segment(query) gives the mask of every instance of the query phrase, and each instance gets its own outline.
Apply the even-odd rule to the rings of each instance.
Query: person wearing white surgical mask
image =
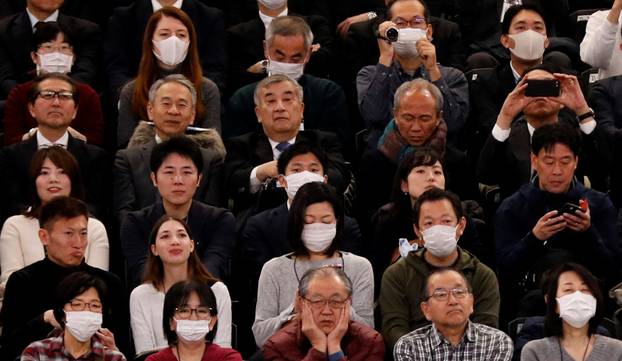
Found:
[[[430,322],[419,306],[425,300],[422,290],[429,275],[436,270],[444,268],[452,268],[464,274],[472,288],[472,294],[476,302],[470,319],[474,322],[497,328],[498,323],[500,300],[498,285],[494,272],[470,253],[459,246],[457,241],[463,233],[466,226],[465,214],[459,198],[453,193],[437,188],[431,188],[420,195],[414,203],[412,215],[414,231],[419,238],[423,240],[423,248],[409,253],[407,257],[400,259],[387,268],[382,279],[380,295],[378,301],[382,311],[382,326],[383,336],[389,347],[393,347],[400,337],[418,328],[425,326]]]
[[[288,236],[293,252],[272,259],[265,263],[259,278],[255,319],[252,328],[257,346],[261,347],[270,336],[289,320],[298,319],[301,311],[295,304],[295,297],[300,279],[308,270],[325,266],[340,267],[352,281],[353,285],[351,314],[349,318],[373,326],[373,274],[370,262],[364,258],[341,250],[340,244],[343,238],[344,218],[343,207],[334,189],[325,183],[317,182],[310,182],[299,188],[290,208],[288,226]]]
[[[101,359],[113,361],[125,361],[126,357],[116,348],[114,336],[111,331],[102,327],[103,314],[108,312],[105,303],[107,295],[107,287],[102,280],[86,272],[75,272],[66,277],[59,285],[57,289],[57,308],[54,312],[54,316],[58,321],[62,331],[53,337],[31,343],[22,353],[21,360],[68,360],[78,359],[88,361],[96,361]],[[60,349],[69,357],[58,358]]]
[[[162,314],[165,321],[158,326],[163,329],[169,346],[155,354],[148,357],[147,360],[152,361],[242,361],[241,355],[233,349],[221,347],[212,342],[218,319],[217,300],[210,286],[204,283],[192,280],[178,282],[171,286],[164,297]]]
[[[590,271],[581,265],[574,263],[565,263],[552,270],[545,297],[547,305],[544,324],[545,332],[548,337],[528,342],[521,351],[521,361],[570,360],[608,361],[622,360],[622,341],[597,334],[597,329],[604,317],[605,307],[598,280]]]
[[[287,35],[287,36],[273,33],[279,31],[278,26],[269,26],[266,31],[266,35],[264,43],[264,53],[266,60],[266,71],[268,75],[284,74],[298,81],[303,74],[305,65],[308,61],[313,51],[313,35],[309,29],[306,34]],[[290,17],[279,21],[305,22],[300,18],[294,17]]]

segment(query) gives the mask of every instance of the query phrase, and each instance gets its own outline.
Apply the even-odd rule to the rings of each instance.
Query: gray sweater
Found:
[[[135,79],[125,85],[121,90],[118,107],[118,118],[117,141],[117,146],[125,146],[128,142],[140,120],[148,121],[150,119],[138,119],[136,114],[132,110],[132,100],[135,89]],[[195,119],[193,126],[207,128],[214,128],[220,135],[221,129],[221,117],[220,95],[218,87],[214,82],[207,78],[203,77],[202,86],[202,100],[206,110],[205,118],[201,119]]]
[[[560,352],[560,344],[557,337],[548,337],[542,339],[530,341],[524,347],[521,354],[521,361],[553,361],[557,360],[564,361],[575,361],[562,347]],[[622,360],[622,341],[604,336],[600,335],[594,335],[595,339],[592,350],[586,357],[586,361],[613,361]]]
[[[347,252],[340,252],[344,256],[314,262],[304,259],[294,260],[290,254],[274,258],[264,264],[259,280],[255,320],[252,327],[257,346],[262,347],[266,340],[293,316],[293,308],[299,280],[307,270],[328,265],[343,265],[343,269],[352,282],[353,288],[351,315],[351,319],[362,322],[373,328],[373,304],[374,286],[372,266],[367,259]]]

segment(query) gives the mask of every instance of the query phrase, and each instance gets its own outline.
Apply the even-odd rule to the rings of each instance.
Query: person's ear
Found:
[[[409,189],[408,190],[408,185],[407,181],[403,180],[401,180],[400,183],[400,189],[404,194],[408,193]]]
[[[176,329],[176,322],[174,318],[171,318],[170,322],[169,323],[170,329],[171,331],[175,331]]]
[[[38,56],[38,54],[34,51],[30,53],[31,61],[32,59],[33,63],[37,64]]]
[[[432,24],[427,24],[426,29],[426,33],[427,39],[431,41],[433,38],[433,29],[431,25]]]
[[[256,105],[255,108],[255,112],[258,123],[261,123],[262,121],[260,114],[260,112],[259,105]]]
[[[49,234],[46,229],[40,228],[38,232],[38,235],[41,242],[44,246],[47,246],[49,243]]]
[[[287,187],[287,182],[285,176],[283,174],[279,174],[277,178],[277,180],[282,189],[286,189]]]
[[[538,158],[532,151],[530,154],[531,165],[531,169],[536,170],[537,170]]]
[[[158,256],[157,250],[155,244],[153,244],[151,245],[150,246],[151,253],[155,256]]]
[[[212,330],[213,330],[215,326],[218,319],[218,316],[216,315],[212,316],[211,317],[210,323],[209,325],[209,329]]]
[[[192,253],[193,252],[195,248],[195,244],[194,240],[191,239],[190,242],[191,242],[190,253]]]
[[[195,107],[192,112],[191,119],[189,124],[192,125],[193,125],[196,117],[196,107]]]
[[[326,173],[323,177],[323,183],[326,184],[328,183],[328,176]]]
[[[154,172],[151,172],[150,174],[150,178],[154,187],[157,188],[157,180],[156,176]]]
[[[31,116],[36,119],[35,114],[34,107],[34,103],[36,100],[35,98],[35,101],[31,102],[28,103],[28,110]]]
[[[432,321],[430,312],[429,305],[427,301],[424,301],[420,303],[420,307],[425,317],[428,321]]]
[[[545,294],[544,296],[544,300],[547,305],[549,301],[548,294]]]
[[[152,103],[150,102],[148,102],[147,105],[147,111],[148,117],[150,121],[153,121],[154,118],[153,117],[154,107]]]
[[[515,47],[515,43],[513,39],[512,39],[506,34],[502,34],[500,38],[500,42],[504,48],[508,49],[513,48]]]
[[[419,229],[418,225],[414,222],[413,223],[413,229],[418,238],[419,239],[423,239],[422,233]]]
[[[548,48],[550,44],[549,39],[550,38],[546,37],[543,45],[544,45],[545,50],[546,49]]]
[[[197,182],[197,186],[198,188],[200,184],[202,179],[202,174],[199,174],[198,177]]]
[[[465,216],[461,217],[457,225],[457,231],[456,229],[457,235],[458,240],[462,235],[463,234],[466,227],[467,221],[465,217],[463,217]]]

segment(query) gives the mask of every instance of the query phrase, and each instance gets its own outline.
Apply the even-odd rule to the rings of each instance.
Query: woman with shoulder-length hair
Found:
[[[311,269],[326,266],[341,267],[352,281],[353,287],[351,318],[373,327],[373,292],[374,288],[373,273],[370,262],[364,258],[339,249],[343,235],[344,212],[342,204],[332,186],[319,182],[311,182],[300,187],[294,198],[289,212],[288,229],[288,237],[293,252],[270,260],[264,264],[259,279],[255,320],[252,328],[257,346],[261,347],[269,337],[286,322],[299,315],[300,310],[295,305],[295,297],[300,279],[305,272]]]
[[[231,302],[228,290],[224,284],[213,277],[201,262],[195,251],[195,245],[188,227],[185,222],[174,217],[165,215],[157,221],[152,230],[149,240],[149,252],[144,271],[143,284],[135,288],[130,295],[130,307],[131,325],[134,338],[134,343],[137,354],[142,352],[166,347],[168,343],[162,328],[163,316],[162,311],[166,292],[177,282],[191,280],[206,284],[210,287],[216,296],[219,319],[219,325],[215,332],[214,343],[224,347],[231,347]]]
[[[211,80],[203,76],[197,45],[197,35],[192,21],[184,11],[171,6],[166,6],[151,15],[145,29],[142,48],[142,56],[139,66],[137,77],[125,85],[121,91],[119,102],[119,110],[117,140],[118,147],[124,146],[129,140],[140,120],[149,120],[147,112],[147,105],[149,101],[149,89],[156,80],[171,74],[182,74],[192,82],[197,93],[195,125],[207,128],[215,128],[219,133],[221,128],[220,115],[220,95],[217,85]]]
[[[598,281],[585,267],[574,263],[566,263],[553,270],[545,297],[546,304],[545,327],[546,338],[528,342],[524,347],[521,354],[521,361],[531,361],[540,360],[544,361],[557,360],[609,361],[622,360],[622,341],[596,334],[596,329],[604,317],[605,307]]]

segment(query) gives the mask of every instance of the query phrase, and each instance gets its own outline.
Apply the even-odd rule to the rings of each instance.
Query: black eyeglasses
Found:
[[[310,307],[316,310],[322,310],[327,304],[331,309],[335,310],[344,309],[345,305],[349,298],[344,300],[328,299],[317,299],[313,300],[303,297],[303,299],[309,303]]]
[[[87,308],[89,309],[88,310],[92,312],[101,313],[103,308],[101,302],[95,301],[96,302],[91,302],[89,303],[77,300],[72,300],[69,304],[72,310],[75,311],[83,311]]]
[[[59,91],[47,90],[42,90],[38,92],[37,96],[40,98],[47,100],[54,100],[52,99],[57,98],[61,101],[66,101],[73,100],[74,98],[74,93],[70,91],[63,90]]]
[[[189,319],[194,311],[195,315],[196,313],[197,318],[203,320],[210,319],[211,313],[211,308],[203,306],[200,306],[196,308],[191,308],[187,306],[182,306],[175,309],[176,313],[180,319]]]

